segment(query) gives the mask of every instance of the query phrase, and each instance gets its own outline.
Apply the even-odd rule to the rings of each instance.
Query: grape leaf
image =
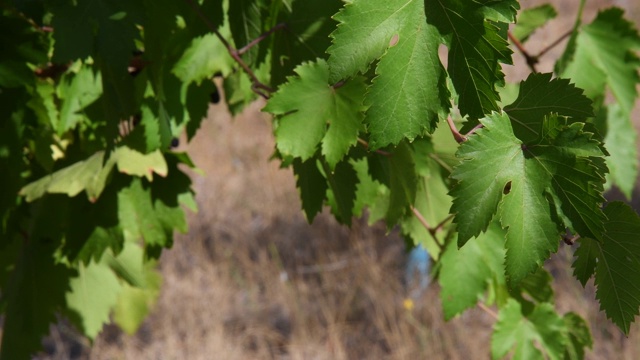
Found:
[[[344,224],[351,225],[356,194],[358,177],[356,172],[352,165],[347,161],[342,161],[336,165],[334,172],[326,167],[324,168],[329,188],[327,195],[327,199],[333,213],[338,221]]]
[[[240,49],[259,37],[263,31],[263,20],[264,16],[263,12],[266,5],[264,0],[235,0],[230,2],[227,14],[229,18],[229,24],[231,32],[236,48]],[[243,55],[243,59],[248,64],[252,64],[259,61],[258,56],[258,46],[253,46],[246,51]]]
[[[120,172],[133,176],[145,177],[152,182],[153,174],[154,173],[166,178],[168,171],[167,164],[161,151],[158,149],[148,154],[144,154],[126,147],[120,147],[113,156],[116,158],[116,163]]]
[[[114,272],[125,281],[119,294],[114,309],[114,320],[126,333],[133,334],[138,329],[142,322],[149,313],[158,296],[161,283],[160,275],[153,269],[157,266],[155,261],[145,261],[143,249],[137,244],[131,242],[127,242],[122,252],[117,257],[107,253],[105,256],[105,261]]]
[[[584,287],[590,278],[592,277],[596,270],[598,254],[599,250],[596,242],[586,238],[581,238],[579,241],[579,246],[574,255],[575,260],[572,266],[574,269],[573,275],[577,278]]]
[[[316,150],[318,143],[322,142],[322,152],[332,170],[347,152],[357,141],[357,136],[362,126],[362,101],[365,89],[363,78],[355,78],[338,87],[328,86],[329,68],[324,60],[319,60],[315,63],[306,63],[296,68],[297,78],[290,78],[288,83],[281,86],[278,91],[271,97],[263,110],[280,116],[277,127],[275,131],[278,150],[284,155],[299,157],[304,161],[313,156]]]
[[[401,142],[393,151],[393,155],[388,158],[389,184],[390,192],[389,207],[386,214],[386,220],[387,228],[390,229],[406,214],[408,210],[414,203],[416,195],[418,182],[418,176],[415,169],[415,162],[413,149],[405,142]]]
[[[513,103],[505,107],[504,111],[508,114],[512,121],[513,130],[516,137],[525,143],[529,143],[538,139],[542,134],[542,124],[540,120],[543,116],[553,113],[563,116],[571,117],[571,121],[583,121],[594,115],[591,106],[591,100],[584,96],[582,90],[577,88],[566,79],[551,79],[552,74],[531,73],[527,79],[521,82],[518,97]]]
[[[133,130],[123,139],[122,144],[140,153],[146,154],[160,148],[162,144],[160,134],[160,127],[158,118],[151,108],[151,104],[145,101],[141,106],[139,115],[140,123],[134,126]]]
[[[512,32],[513,36],[522,43],[525,43],[531,35],[534,32],[539,28],[545,25],[549,20],[554,19],[557,15],[555,8],[550,4],[544,4],[536,7],[525,9],[518,15],[517,23]]]
[[[614,202],[607,205],[604,212],[609,220],[605,224],[605,232],[603,241],[599,242],[588,238],[581,238],[580,247],[576,253],[576,259],[573,264],[574,272],[583,285],[595,271],[595,284],[597,288],[596,297],[600,303],[600,307],[605,313],[625,334],[629,333],[630,325],[639,313],[640,303],[640,288],[636,280],[640,274],[640,243],[637,238],[640,233],[640,217],[626,204],[619,202]]]
[[[115,163],[115,159],[110,158],[105,164],[103,160],[104,156],[104,151],[99,151],[86,160],[77,162],[50,175],[24,186],[20,191],[20,195],[25,196],[27,201],[30,202],[41,197],[46,193],[62,193],[72,197],[85,190],[90,200],[95,201],[99,196],[105,187],[107,179]]]
[[[218,92],[216,85],[213,81],[204,81],[201,85],[192,84],[188,86],[186,97],[186,104],[185,104],[189,114],[189,122],[187,123],[186,130],[187,140],[189,141],[194,137],[202,122],[207,116],[212,95],[213,94]]]
[[[519,5],[514,0],[463,2],[455,0],[431,0],[427,2],[426,11],[427,22],[435,26],[442,36],[449,50],[448,59],[448,71],[459,98],[459,108],[462,115],[468,115],[473,119],[478,119],[491,112],[498,110],[499,96],[495,85],[504,83],[504,75],[500,67],[500,63],[511,64],[511,51],[506,40],[506,35],[500,32],[499,26],[501,19],[507,19],[511,22],[515,20],[515,13]],[[493,22],[484,18],[489,15],[493,16]]]
[[[495,325],[491,341],[491,350],[493,359],[503,358],[515,347],[513,351],[513,359],[542,359],[547,358],[557,360],[561,359],[565,350],[566,340],[564,335],[566,328],[564,321],[554,310],[552,304],[544,303],[536,306],[531,313],[525,316],[522,312],[520,304],[514,300],[509,300],[506,305],[500,309],[498,321]]]
[[[296,185],[299,189],[302,206],[306,216],[307,221],[311,223],[317,214],[321,212],[328,186],[325,178],[317,167],[317,159],[314,157],[303,162],[297,157],[293,162],[293,171],[297,178]]]
[[[366,119],[370,134],[369,144],[373,150],[391,144],[395,145],[405,138],[411,141],[417,137],[434,131],[439,117],[445,117],[449,110],[449,94],[446,88],[446,77],[436,51],[439,41],[438,31],[432,26],[425,23],[424,2],[419,0],[405,1],[395,1],[390,2],[372,1],[356,1],[345,6],[335,17],[340,23],[332,36],[334,40],[332,45],[327,51],[330,55],[328,63],[331,70],[330,81],[334,82],[354,75],[359,71],[364,73],[373,60],[380,58],[376,68],[376,75],[369,89],[365,102],[368,108]],[[398,68],[398,63],[407,65]]]
[[[109,316],[112,309],[115,305],[122,288],[114,272],[105,263],[92,261],[86,265],[82,264],[78,265],[78,276],[71,278],[69,283],[71,288],[66,295],[66,299],[68,308],[71,313],[71,318],[89,339],[94,339],[101,330],[104,324],[110,321]]]
[[[416,170],[419,176],[414,207],[423,217],[429,226],[434,227],[446,220],[449,215],[448,210],[451,206],[451,199],[448,195],[448,185],[445,179],[450,174],[434,159],[437,155],[431,141],[424,139],[415,141],[412,145],[415,151]],[[421,244],[433,259],[437,261],[440,255],[441,247],[447,235],[447,231],[441,231],[433,236],[429,232],[414,214],[410,214],[402,219],[401,226],[403,234],[410,237],[417,244]]]
[[[121,176],[108,186],[94,204],[81,197],[75,197],[68,199],[69,209],[69,214],[65,222],[75,224],[67,229],[62,251],[71,263],[80,262],[86,265],[93,259],[96,263],[100,260],[105,250],[110,249],[115,253],[119,253],[123,247],[124,237],[118,219],[117,193],[120,189],[120,184],[125,176]],[[81,223],[75,220],[82,218]]]
[[[593,342],[589,328],[589,327],[585,320],[578,315],[572,312],[563,315],[563,319],[566,329],[566,339],[567,337],[564,359],[575,360],[584,359],[585,347],[591,348],[593,346]]]
[[[439,282],[442,288],[440,293],[445,319],[449,320],[463,311],[476,305],[488,288],[490,282],[505,283],[504,272],[504,232],[498,224],[493,223],[488,229],[486,233],[480,235],[476,240],[469,242],[459,249],[455,241],[451,241],[442,255],[440,263],[441,264]]]
[[[452,177],[456,182],[451,192],[454,198],[451,212],[455,214],[460,247],[470,238],[485,230],[497,210],[502,226],[508,227],[506,265],[508,278],[514,286],[529,273],[535,270],[558,246],[560,230],[566,226],[578,230],[581,234],[602,238],[604,215],[599,207],[603,200],[597,186],[603,182],[602,170],[590,161],[589,157],[604,157],[598,142],[590,138],[591,134],[583,132],[581,123],[567,124],[554,115],[543,120],[544,138],[536,145],[526,146],[514,136],[507,114],[493,114],[481,120],[484,126],[460,146],[457,156],[464,160],[453,170]]]
[[[53,173],[27,185],[20,190],[20,194],[26,197],[29,202],[41,197],[46,193],[62,193],[72,197],[85,190],[90,201],[95,202],[102,192],[113,167],[116,163],[121,172],[137,176],[144,176],[150,181],[154,172],[161,176],[167,176],[167,165],[161,152],[157,150],[149,154],[142,154],[125,146],[117,148],[105,163],[104,160],[104,151],[99,151],[86,160],[80,161]]]
[[[69,278],[74,275],[72,270],[54,260],[51,247],[35,238],[28,242],[24,242],[20,251],[7,285],[3,290],[1,302],[5,316],[3,326],[3,333],[0,354],[0,359],[26,359],[41,346],[40,338],[49,332],[49,324],[56,321],[56,313],[65,303],[65,293],[69,287]]]
[[[144,186],[139,178],[133,178],[129,187],[122,189],[118,195],[118,214],[125,236],[125,240],[136,240],[142,238],[148,244],[164,245],[170,241],[171,233],[167,234],[164,226],[155,211],[151,196],[151,192],[149,188]]]
[[[331,18],[340,8],[344,3],[339,0],[326,0],[322,1],[296,1],[288,5],[284,1],[276,6],[271,7],[271,22],[269,26],[274,26],[278,23],[286,24],[286,28],[273,35],[273,44],[271,48],[271,62],[270,77],[272,86],[278,86],[284,82],[287,76],[293,75],[293,71],[295,67],[307,61],[312,61],[320,57],[324,58],[326,49],[330,46],[331,42],[329,35],[335,28],[334,22]]]
[[[607,86],[616,98],[625,114],[631,114],[637,95],[636,84],[640,82],[640,78],[637,71],[639,62],[637,56],[631,51],[640,49],[640,38],[632,23],[623,18],[623,11],[618,8],[610,8],[599,13],[595,20],[590,24],[582,28],[576,39],[576,48],[571,61],[561,76],[569,78],[579,87],[583,89],[589,97],[595,98],[604,96]]]
[[[64,75],[57,89],[57,94],[59,98],[63,100],[60,109],[57,131],[58,135],[62,135],[70,129],[72,129],[86,117],[80,112],[99,98],[102,92],[101,77],[100,73],[94,74],[94,72],[89,66],[81,66],[77,73],[68,73]]]
[[[636,86],[640,81],[638,70],[640,61],[634,51],[640,50],[640,37],[632,23],[623,18],[623,11],[617,7],[601,11],[592,23],[583,27],[576,37],[574,47],[567,49],[563,66],[563,76],[570,77],[575,84],[584,89],[587,95],[595,99],[604,99],[607,89],[611,90],[618,104],[614,104],[607,117],[608,130],[606,140],[617,142],[610,160],[611,166],[611,180],[629,197],[638,174],[637,163],[633,154],[635,150],[635,131],[629,131],[633,126],[631,120],[631,113],[638,96]]]
[[[607,164],[610,170],[610,179],[622,192],[630,201],[638,175],[638,167],[637,132],[628,115],[624,112],[619,104],[613,104],[607,107],[607,128],[606,135],[604,140],[605,144],[611,144],[608,149],[610,155],[607,160]]]
[[[168,175],[151,183],[145,182],[139,178],[133,178],[128,185],[118,192],[118,217],[126,240],[134,241],[140,239],[145,240],[145,246],[170,247],[173,240],[173,231],[177,230],[183,232],[187,232],[187,225],[182,205],[187,206],[193,204],[192,191],[190,187],[191,181],[178,167],[179,158],[167,153]]]
[[[367,207],[369,211],[368,216],[368,223],[372,224],[384,217],[384,215],[389,206],[389,189],[371,177],[369,171],[368,160],[365,158],[356,161],[352,160],[352,164],[357,174],[358,180],[354,208],[353,212],[355,216],[360,217],[365,215],[364,208]]]
[[[208,34],[201,37],[193,39],[190,46],[184,52],[174,66],[172,72],[175,76],[184,82],[193,82],[200,84],[203,80],[212,78],[214,74],[219,73],[225,76],[231,73],[233,69],[234,62],[227,50],[219,39],[213,34]]]

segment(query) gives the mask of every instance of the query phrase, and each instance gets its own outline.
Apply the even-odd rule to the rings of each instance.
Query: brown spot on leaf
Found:
[[[393,47],[394,46],[398,43],[399,39],[399,34],[394,34],[389,43],[389,47]]]

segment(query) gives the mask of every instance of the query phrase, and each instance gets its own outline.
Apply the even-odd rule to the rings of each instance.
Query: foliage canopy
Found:
[[[186,153],[174,151],[181,134],[193,138],[211,102],[220,97],[213,77],[219,77],[229,109],[235,114],[259,96],[267,99],[264,111],[274,114],[275,158],[294,170],[306,217],[310,222],[326,205],[344,225],[367,209],[370,223],[383,220],[389,229],[398,226],[405,237],[426,247],[436,262],[445,316],[451,318],[482,301],[499,309],[491,346],[493,358],[582,358],[591,341],[587,323],[574,313],[560,314],[554,309],[551,277],[541,265],[561,246],[575,246],[574,276],[584,285],[594,276],[601,309],[627,335],[640,307],[640,217],[626,203],[605,201],[603,191],[616,185],[629,199],[638,175],[636,141],[630,115],[638,97],[640,35],[619,8],[604,9],[589,25],[578,19],[554,74],[536,73],[536,60],[521,45],[557,13],[549,4],[520,12],[517,0],[351,0],[289,0],[29,1],[4,1],[0,24],[0,304],[4,319],[0,359],[28,359],[59,313],[69,319],[91,340],[111,318],[127,332],[134,332],[151,309],[162,281],[153,266],[163,250],[172,246],[174,231],[188,231],[183,208],[197,210],[190,180],[180,167],[195,167]],[[514,102],[503,104],[509,90],[501,67],[512,63],[513,49],[508,40],[524,55],[533,73],[518,85]]]

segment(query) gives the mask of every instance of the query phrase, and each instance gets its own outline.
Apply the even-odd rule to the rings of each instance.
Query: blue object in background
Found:
[[[430,265],[431,259],[426,249],[419,244],[411,250],[409,254],[405,272],[405,278],[407,287],[410,291],[411,298],[416,299],[420,298],[429,285],[430,281]]]

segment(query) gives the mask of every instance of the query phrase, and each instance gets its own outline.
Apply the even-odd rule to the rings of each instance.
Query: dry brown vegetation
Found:
[[[386,234],[382,226],[369,227],[363,219],[357,220],[351,230],[337,224],[329,214],[323,214],[310,226],[302,216],[292,173],[269,159],[273,149],[270,120],[259,111],[262,105],[258,102],[234,120],[222,105],[214,106],[196,138],[187,148],[206,175],[192,175],[200,209],[197,214],[190,214],[191,233],[178,236],[173,249],[164,253],[159,264],[165,282],[153,313],[134,336],[123,335],[115,326],[108,326],[92,346],[81,340],[63,323],[52,329],[52,336],[46,340],[47,358],[140,359],[485,359],[490,357],[490,335],[495,321],[490,311],[472,309],[450,322],[445,322],[441,311],[438,286],[434,285],[411,307],[406,306],[407,291],[402,281],[405,262],[404,243],[396,233]],[[561,312],[574,311],[588,319],[596,345],[587,355],[592,359],[640,359],[640,327],[635,324],[628,339],[599,312],[592,284],[584,289],[572,278],[570,267],[572,248],[564,246],[546,265],[556,279],[557,309]],[[571,23],[566,21],[558,27],[565,28]],[[534,2],[522,1],[524,7]]]

